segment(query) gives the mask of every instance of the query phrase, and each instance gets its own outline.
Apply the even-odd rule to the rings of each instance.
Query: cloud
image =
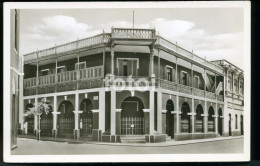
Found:
[[[37,24],[30,25],[25,28],[25,32],[21,34],[21,40],[22,40],[21,44],[25,43],[29,43],[29,41],[34,45],[33,43],[38,43],[38,49],[42,49],[54,46],[56,44],[61,44],[73,41],[79,38],[79,39],[90,36],[101,32],[97,30],[93,30],[93,27],[84,23],[82,23],[78,22],[75,18],[69,16],[59,15],[55,15],[57,16],[45,17],[39,21],[41,22]],[[30,51],[35,51],[36,49],[34,48],[35,50],[31,50],[27,48],[26,49],[23,47],[25,49],[21,50],[21,54],[22,53]]]
[[[243,64],[241,60],[243,57],[243,36],[242,32],[237,33],[211,34],[206,29],[198,28],[194,22],[183,20],[171,20],[163,18],[157,18],[145,24],[136,24],[134,28],[155,28],[157,33],[161,36],[172,42],[178,42],[178,45],[188,50],[193,50],[196,55],[203,57],[207,57],[207,60],[225,59],[229,60],[242,68]],[[25,33],[21,33],[22,43],[24,47],[28,52],[36,50],[28,50],[31,48],[36,48],[41,49],[51,47],[55,44],[61,44],[73,41],[78,38],[82,38],[94,35],[100,33],[104,30],[106,32],[110,32],[112,27],[132,28],[132,22],[125,21],[123,20],[104,23],[95,27],[87,24],[78,22],[75,18],[69,16],[57,15],[58,16],[47,17],[43,18],[40,23],[28,26]],[[30,48],[25,48],[30,43]]]

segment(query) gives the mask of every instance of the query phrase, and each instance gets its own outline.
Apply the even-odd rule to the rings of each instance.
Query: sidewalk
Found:
[[[55,138],[57,139],[50,137],[41,137],[40,141],[47,141],[62,142],[66,142],[69,144],[90,144],[103,145],[120,146],[124,146],[143,147],[160,147],[175,146],[179,145],[192,144],[201,143],[218,141],[234,139],[244,138],[244,136],[234,136],[232,137],[221,137],[205,139],[190,140],[180,141],[171,140],[169,141],[157,143],[113,143],[103,142],[99,142],[88,140],[79,140],[60,138]],[[18,136],[19,141],[20,140],[26,140],[33,139],[31,140],[37,141],[37,137],[35,136],[22,135]]]

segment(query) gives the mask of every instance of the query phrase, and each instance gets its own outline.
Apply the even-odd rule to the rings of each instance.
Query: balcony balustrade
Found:
[[[155,34],[155,30],[153,29],[138,29],[122,28],[113,28],[112,31],[112,38],[123,38],[140,39],[154,39],[156,38]]]
[[[24,61],[28,61],[39,58],[52,55],[59,54],[71,51],[82,48],[96,45],[104,43],[108,43],[110,40],[110,34],[106,33],[104,33],[91,37],[79,40],[65,44],[57,46],[43,50],[24,55]]]
[[[223,101],[223,95],[217,95],[217,97],[216,99],[216,94],[211,92],[206,91],[199,89],[188,86],[187,86],[166,80],[160,79],[156,79],[156,86],[161,88],[164,89],[175,91],[182,93],[193,95],[201,97],[203,97],[215,100],[217,99],[218,101]]]
[[[25,96],[50,93],[68,91],[79,89],[85,89],[102,87],[103,85],[103,66],[94,66],[96,67],[92,67],[84,69],[70,71],[54,74],[31,78],[25,79],[24,82],[24,92]]]

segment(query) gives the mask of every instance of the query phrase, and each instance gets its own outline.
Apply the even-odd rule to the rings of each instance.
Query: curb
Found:
[[[203,143],[220,141],[237,139],[244,138],[244,136],[237,136],[235,137],[223,137],[219,139],[214,138],[212,139],[199,139],[195,141],[189,140],[187,140],[191,142],[177,141],[172,141],[171,140],[172,144],[165,144],[168,142],[156,143],[138,143],[134,144],[120,143],[114,143],[100,142],[88,141],[90,142],[83,141],[63,140],[55,139],[51,140],[53,139],[44,138],[39,141],[59,142],[71,144],[90,144],[101,145],[118,146],[122,146],[141,147],[163,147],[174,146],[192,144]],[[35,140],[35,138],[25,137],[19,137],[17,138],[27,139],[31,139]]]

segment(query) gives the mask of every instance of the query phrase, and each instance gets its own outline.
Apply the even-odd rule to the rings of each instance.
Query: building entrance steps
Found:
[[[122,135],[124,136],[120,136],[121,142],[122,143],[145,143],[146,142],[145,137],[144,135]]]

